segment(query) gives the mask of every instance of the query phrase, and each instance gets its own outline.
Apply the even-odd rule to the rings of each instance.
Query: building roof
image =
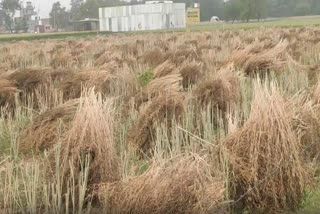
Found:
[[[161,0],[157,0],[153,1],[146,1],[145,4],[152,4],[167,3],[173,3],[173,1]]]
[[[94,19],[86,18],[86,19],[75,21],[72,22],[75,23],[79,23],[92,22],[99,22],[99,19]]]

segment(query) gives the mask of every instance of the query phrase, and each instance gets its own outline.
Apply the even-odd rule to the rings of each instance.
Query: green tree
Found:
[[[238,19],[246,20],[248,23],[250,19],[257,19],[259,20],[266,17],[267,15],[267,0],[231,0],[225,3],[225,19],[227,20],[231,20],[233,21]]]
[[[101,0],[88,0],[80,7],[78,19],[93,18],[98,18],[99,16],[99,8],[103,5]]]
[[[79,13],[81,6],[84,2],[83,0],[71,0],[71,4],[70,15],[71,20],[75,21],[78,20],[79,14]]]
[[[246,20],[248,23],[249,21],[253,16],[254,0],[242,0],[242,4],[241,17],[242,20]]]
[[[273,17],[293,16],[298,15],[320,14],[320,1],[318,0],[269,0],[269,3],[267,4],[268,12],[268,16]]]
[[[311,3],[312,13],[315,14],[319,15],[320,13],[320,1],[318,0],[312,0]]]
[[[320,13],[320,1],[318,0],[312,0],[311,4],[312,12],[311,10],[312,14],[314,14],[319,15]]]
[[[296,6],[294,11],[294,15],[301,16],[310,15],[312,10],[311,11],[311,6],[310,2],[306,1],[303,1],[299,2]]]
[[[217,16],[221,18],[223,18],[224,14],[224,1],[222,0],[201,0],[199,1],[200,5],[200,9],[201,19],[203,21],[209,21],[212,16]]]
[[[236,16],[239,16],[239,10],[241,14],[240,16],[243,20],[256,19],[261,19],[267,17],[286,17],[300,15],[320,14],[320,0],[239,0],[241,6],[235,4],[236,0],[230,0],[226,4],[226,18],[231,19]]]
[[[234,22],[236,20],[240,19],[241,12],[242,10],[242,6],[240,0],[231,0],[225,4],[225,20],[232,20]]]
[[[242,6],[241,0],[231,0],[225,3],[225,20],[231,20],[233,23],[235,20],[239,20],[241,18]]]
[[[4,13],[2,9],[0,9],[0,27],[4,26]]]
[[[14,27],[14,18],[16,10],[20,9],[21,5],[20,0],[1,0],[0,4],[0,8],[2,11],[6,28],[12,32]]]
[[[61,6],[60,2],[55,2],[52,7],[52,9],[49,15],[50,15],[50,23],[54,28],[59,29],[65,29],[69,27],[70,25],[70,14],[66,9],[65,7],[61,7]]]
[[[258,19],[259,20],[263,18],[266,18],[267,12],[267,0],[254,0],[254,7],[253,12],[254,18]]]
[[[17,18],[15,21],[15,27],[14,25],[15,32],[21,32],[19,31],[27,32],[28,30],[28,25],[27,20],[24,16],[23,18]]]
[[[88,0],[80,6],[77,18],[79,19],[77,20],[88,18],[98,18],[99,16],[99,8],[102,7],[108,7],[124,5],[125,3],[121,1],[117,0]]]

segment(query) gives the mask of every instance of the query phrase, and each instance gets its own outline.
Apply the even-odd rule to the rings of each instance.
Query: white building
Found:
[[[173,3],[173,1],[168,1],[164,0],[166,1],[154,0],[152,1],[146,1],[145,4],[149,4],[160,3]]]
[[[186,24],[185,5],[184,3],[169,3],[165,2],[163,3],[157,3],[115,7],[100,8],[99,11],[100,27],[100,31],[124,32],[127,31],[152,30],[162,29],[177,28],[185,28]]]

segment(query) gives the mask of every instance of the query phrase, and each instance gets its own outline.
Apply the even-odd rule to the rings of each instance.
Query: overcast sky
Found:
[[[61,5],[65,7],[70,8],[70,0],[23,0],[24,3],[28,1],[31,1],[36,8],[37,13],[39,10],[39,14],[41,18],[47,18],[49,17],[49,13],[51,10],[53,3],[57,1],[60,1]]]

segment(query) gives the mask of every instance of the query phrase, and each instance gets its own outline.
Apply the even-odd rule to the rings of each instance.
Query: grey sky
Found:
[[[52,6],[54,2],[60,1],[61,5],[65,7],[70,8],[70,0],[23,0],[23,2],[30,1],[31,1],[36,8],[36,11],[40,11],[39,12],[41,18],[45,18],[49,17],[49,13],[51,10]]]

